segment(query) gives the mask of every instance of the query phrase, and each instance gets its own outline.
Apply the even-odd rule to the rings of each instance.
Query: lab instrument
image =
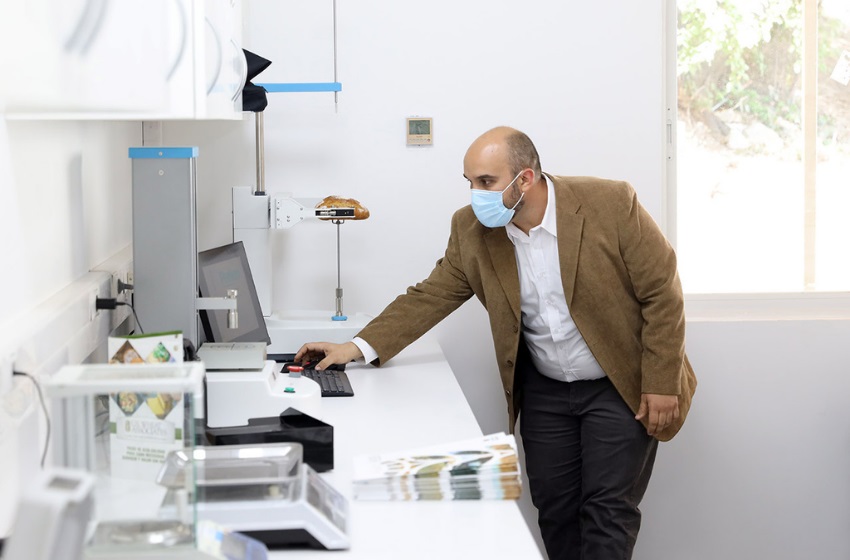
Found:
[[[268,359],[261,369],[217,370],[208,369],[206,373],[206,389],[207,427],[217,427],[247,426],[250,418],[276,416],[286,409],[291,407],[316,418],[322,419],[321,389],[318,383],[306,377],[290,377],[288,373],[282,372],[282,365]]]
[[[203,490],[203,499],[198,502],[198,514],[201,519],[209,520],[265,543],[270,549],[292,546],[307,546],[334,550],[350,548],[347,533],[348,503],[344,497],[302,460],[302,446],[296,443],[233,445],[196,448],[190,451],[170,452],[157,481],[168,490],[163,508],[178,508],[180,490],[194,470],[197,487]]]
[[[92,517],[94,508],[94,477],[85,471],[73,469],[49,468],[40,473],[34,485],[24,493],[18,506],[14,528],[3,555],[3,560],[53,560],[60,557],[67,560],[79,560],[83,558],[84,543],[88,525]]]

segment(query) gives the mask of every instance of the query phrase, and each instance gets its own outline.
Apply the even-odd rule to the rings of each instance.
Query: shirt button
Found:
[[[519,332],[518,331],[518,327],[517,325],[513,325],[512,327],[512,331],[515,333]]]
[[[507,366],[512,368],[514,365],[513,361],[511,360],[507,360],[506,363]]]

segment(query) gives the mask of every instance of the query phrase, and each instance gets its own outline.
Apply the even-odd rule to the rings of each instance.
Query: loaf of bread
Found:
[[[320,209],[341,208],[350,208],[354,209],[354,217],[342,217],[342,219],[346,219],[363,220],[369,218],[370,214],[369,210],[358,201],[350,198],[343,198],[336,196],[328,196],[315,207]],[[340,219],[338,218],[327,217],[329,218],[320,218],[323,219]]]

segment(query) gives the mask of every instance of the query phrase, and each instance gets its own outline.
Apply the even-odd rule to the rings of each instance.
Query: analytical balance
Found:
[[[319,476],[302,458],[302,445],[295,443],[205,447],[170,453],[157,480],[163,486],[169,489],[163,505],[165,511],[179,507],[180,491],[193,470],[200,498],[197,504],[198,518],[209,520],[263,542],[270,548],[301,546],[329,549],[349,549],[347,530],[348,505],[346,499]]]

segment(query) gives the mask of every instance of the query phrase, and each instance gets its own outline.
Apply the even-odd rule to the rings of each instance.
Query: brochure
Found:
[[[521,492],[520,473],[514,436],[498,433],[474,439],[392,453],[356,457],[354,467],[354,495],[357,500],[448,500],[473,499],[517,499]]]
[[[184,406],[181,393],[145,393],[129,391],[109,394],[110,458],[112,475],[116,477],[149,480],[154,479],[159,471],[168,452],[183,448]],[[183,338],[181,332],[168,332],[122,337],[109,337],[107,343],[107,351],[110,364],[122,365],[127,364],[183,362]]]

